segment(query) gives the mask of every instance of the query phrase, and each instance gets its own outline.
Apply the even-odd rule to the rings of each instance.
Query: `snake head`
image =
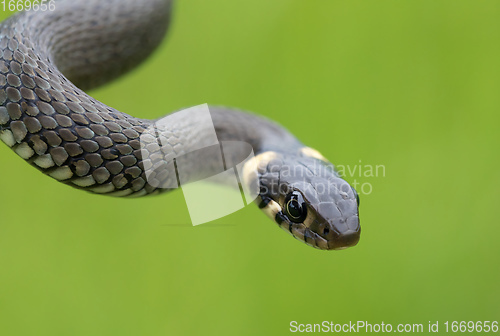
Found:
[[[257,201],[261,209],[279,225],[296,238],[313,247],[325,250],[339,250],[356,245],[360,237],[360,228],[358,212],[359,198],[355,190],[345,181],[340,177],[331,164],[314,157],[288,155],[269,154],[258,157],[258,175],[260,187],[260,193]]]

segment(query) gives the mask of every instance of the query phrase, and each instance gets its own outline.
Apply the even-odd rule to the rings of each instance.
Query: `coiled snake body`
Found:
[[[159,192],[159,187],[149,183],[146,175],[147,155],[141,149],[140,137],[154,121],[135,118],[109,107],[83,92],[115,78],[131,69],[148,56],[161,41],[168,25],[171,8],[171,0],[65,0],[56,2],[55,11],[32,11],[16,14],[0,24],[0,139],[22,158],[44,173],[63,183],[92,192],[117,196],[139,196]],[[254,115],[225,108],[211,107],[210,111],[219,140],[234,140],[248,142],[257,156],[249,163],[257,168],[260,193],[256,201],[260,208],[280,226],[300,240],[319,249],[340,249],[355,245],[359,239],[360,232],[357,194],[334,170],[332,166],[316,151],[303,145],[291,134],[279,125]],[[171,151],[179,156],[188,143],[204,142],[195,126],[190,126],[189,122],[169,125],[167,139],[172,145]],[[211,164],[192,161],[190,167],[195,171],[206,170]]]

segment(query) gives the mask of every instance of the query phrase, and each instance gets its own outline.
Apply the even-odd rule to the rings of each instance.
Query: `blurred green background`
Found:
[[[182,192],[141,199],[116,199],[93,195],[59,184],[37,172],[2,144],[0,148],[0,335],[288,335],[291,321],[306,323],[365,321],[372,323],[413,323],[500,320],[499,217],[497,211],[500,183],[498,171],[500,88],[500,2],[496,0],[343,1],[333,0],[210,0],[178,0],[168,38],[157,53],[135,72],[91,94],[109,105],[141,118],[156,118],[174,110],[203,103],[229,105],[253,111],[277,120],[310,146],[316,148],[337,165],[385,165],[386,177],[346,177],[372,186],[372,193],[361,196],[362,237],[358,246],[341,252],[318,251],[292,239],[252,205],[211,224],[191,228]]]

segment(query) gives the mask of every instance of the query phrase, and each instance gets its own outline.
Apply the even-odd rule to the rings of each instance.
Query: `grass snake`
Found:
[[[157,193],[164,190],[150,183],[144,171],[156,149],[145,153],[141,148],[141,135],[156,121],[136,118],[105,105],[88,95],[84,91],[101,85],[132,69],[149,55],[162,40],[169,24],[172,5],[170,0],[58,0],[54,11],[29,11],[15,14],[0,24],[0,139],[23,159],[47,175],[65,184],[95,193],[117,196],[140,196]],[[358,209],[360,201],[355,190],[337,174],[332,165],[317,151],[304,145],[285,129],[276,123],[253,114],[222,107],[209,107],[218,139],[243,141],[251,145],[256,155],[247,164],[253,166],[257,174],[253,177],[260,191],[255,203],[280,226],[299,240],[319,249],[336,250],[356,245],[360,236]],[[202,134],[189,120],[169,125],[165,136],[171,146],[167,154],[183,155],[187,145],[204,141]],[[190,167],[193,173],[210,171],[210,157],[203,160],[193,157]],[[242,183],[250,183],[248,176]]]

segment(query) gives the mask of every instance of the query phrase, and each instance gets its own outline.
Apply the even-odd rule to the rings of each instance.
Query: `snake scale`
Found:
[[[136,118],[105,105],[84,92],[110,81],[132,69],[149,55],[162,40],[169,24],[172,5],[170,0],[58,0],[54,11],[28,11],[15,14],[0,24],[0,139],[23,159],[47,175],[65,184],[91,192],[116,196],[140,196],[157,193],[163,190],[148,180],[145,170],[158,150],[153,145],[141,150],[141,137],[155,121]],[[248,163],[257,169],[254,179],[259,185],[259,194],[255,201],[259,207],[281,227],[298,239],[316,248],[327,250],[336,250],[356,245],[360,236],[358,209],[360,201],[355,190],[336,173],[332,165],[317,151],[304,145],[280,125],[259,116],[222,107],[209,107],[218,140],[242,141],[251,145],[256,156]],[[170,157],[184,154],[189,145],[202,143],[205,139],[190,119],[168,125],[166,133],[161,135],[171,146],[163,149],[166,164]],[[202,172],[210,167],[210,156],[202,161],[194,156],[189,166],[193,173]],[[241,183],[251,183],[246,179]]]

